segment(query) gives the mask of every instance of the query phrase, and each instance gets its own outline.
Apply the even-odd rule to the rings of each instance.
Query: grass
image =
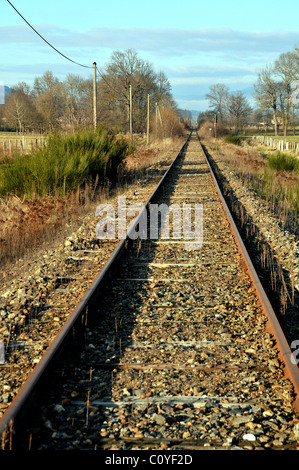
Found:
[[[299,159],[294,156],[278,151],[274,153],[270,155],[269,154],[267,165],[268,163],[268,167],[274,170],[281,172],[285,171],[290,172],[295,171],[293,172],[299,172]]]
[[[12,194],[21,197],[39,197],[50,196],[61,197],[75,191],[87,181],[98,179],[102,181],[116,179],[118,167],[128,154],[133,151],[129,144],[124,138],[119,138],[115,133],[107,131],[104,127],[99,127],[96,132],[87,130],[71,135],[54,135],[49,137],[46,147],[29,155],[14,154],[12,158],[5,158],[0,167],[0,193],[2,197]]]
[[[212,141],[207,144],[211,149],[213,155],[217,156],[226,161],[242,179],[245,184],[255,190],[258,195],[268,202],[274,213],[276,213],[283,226],[287,226],[298,232],[299,198],[299,158],[293,155],[280,151],[268,152],[259,146],[248,145],[244,143],[241,147],[234,145],[219,146],[216,142]]]
[[[299,201],[299,184],[298,180],[287,182],[272,170],[267,167],[265,167],[263,174],[258,177],[257,175],[251,177],[251,181],[250,182],[252,187],[261,197],[269,202],[273,211],[279,215],[281,221],[288,219],[289,223],[288,224],[298,229]]]

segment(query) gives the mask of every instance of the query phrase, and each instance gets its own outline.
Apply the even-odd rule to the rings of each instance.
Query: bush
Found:
[[[278,151],[269,156],[268,161],[268,165],[270,168],[281,172],[286,171],[290,172],[292,171],[299,172],[299,159],[294,156],[283,153],[283,152]]]
[[[62,196],[76,190],[88,180],[98,177],[100,182],[107,178],[111,180],[116,179],[118,166],[131,151],[128,142],[123,138],[118,138],[115,133],[109,132],[100,126],[96,131],[83,131],[70,136],[54,135],[49,137],[46,148],[27,156],[15,155],[13,159],[3,163],[0,168],[0,193],[3,197],[8,194],[14,194],[20,196]]]
[[[225,140],[226,143],[229,143],[240,146],[241,144],[241,138],[237,136],[227,135],[224,140]]]

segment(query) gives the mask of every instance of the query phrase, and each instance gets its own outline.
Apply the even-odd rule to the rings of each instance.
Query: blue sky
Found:
[[[170,81],[174,98],[180,108],[204,111],[208,106],[205,95],[214,83],[225,83],[232,92],[239,90],[246,92],[252,88],[258,72],[267,65],[271,64],[284,52],[292,51],[299,42],[299,0],[283,2],[276,0],[225,1],[213,0],[190,0],[186,2],[174,0],[152,0],[148,3],[134,0],[86,0],[82,2],[67,0],[44,2],[37,0],[11,0],[11,2],[29,22],[55,47],[74,61],[91,66],[94,60],[101,70],[108,63],[114,50],[135,49],[141,58],[150,62],[156,71],[163,71]],[[18,15],[6,0],[0,0],[0,81],[10,87],[22,81],[32,84],[34,77],[42,75],[46,70],[51,70],[55,76],[63,80],[67,73],[79,74],[84,77],[91,77],[91,70],[80,67],[66,60],[43,42]]]

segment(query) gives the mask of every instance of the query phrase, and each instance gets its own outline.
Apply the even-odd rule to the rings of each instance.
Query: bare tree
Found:
[[[153,72],[149,64],[140,59],[136,51],[129,49],[124,52],[118,51],[114,51],[112,55],[101,84],[102,96],[102,103],[104,113],[110,114],[117,110],[116,114],[118,123],[125,129],[129,129],[130,103],[130,91],[132,94],[132,102],[134,101],[136,105],[134,118],[135,122],[138,120],[138,114],[142,105],[142,101],[144,101],[146,84],[148,78]],[[107,99],[103,103],[103,98]]]
[[[275,61],[274,70],[280,81],[279,91],[280,109],[284,130],[285,137],[287,134],[292,108],[293,106],[291,98],[292,98],[292,90],[291,85],[293,81],[299,78],[299,66],[297,54],[294,52],[288,52],[280,55],[279,59]]]
[[[4,117],[8,126],[16,128],[21,134],[28,129],[35,129],[40,127],[41,121],[41,117],[38,113],[32,98],[29,93],[30,91],[28,85],[21,83],[13,89],[12,89],[4,107]]]
[[[46,129],[51,132],[60,127],[60,119],[63,115],[65,106],[65,102],[62,83],[60,82],[58,78],[54,77],[52,71],[46,71],[42,77],[36,77],[34,81],[33,93],[35,98],[36,105],[39,112],[43,117]]]
[[[249,123],[251,112],[252,114],[252,109],[247,100],[245,96],[242,92],[239,91],[234,94],[231,94],[229,98],[228,109],[228,113],[230,124],[232,128],[234,133],[237,133]]]
[[[123,52],[119,51],[114,51],[104,72],[100,72],[100,77],[97,83],[98,96],[97,113],[99,120],[109,127],[115,127],[125,132],[129,130],[129,124],[133,115],[134,132],[146,132],[148,120],[148,102],[150,106],[150,115],[155,114],[157,102],[161,108],[166,107],[177,113],[177,106],[172,96],[170,83],[163,72],[156,73],[150,63],[141,59],[135,50],[129,49]],[[35,78],[32,90],[24,84],[22,92],[23,104],[25,99],[34,104],[43,124],[43,130],[50,132],[60,129],[67,131],[73,131],[78,127],[91,125],[93,117],[93,78],[85,80],[78,75],[68,74],[64,81],[60,81],[51,71],[47,71],[41,76]],[[14,104],[14,126],[23,127],[23,120],[24,108],[19,99]],[[12,120],[12,99],[10,105],[10,114]]]
[[[73,131],[78,127],[86,126],[91,124],[92,116],[92,95],[93,85],[91,80],[85,80],[79,75],[68,74],[63,83],[63,89],[65,105],[64,107],[63,122],[65,129]]]
[[[265,110],[267,109],[271,109],[273,113],[273,119],[275,134],[276,136],[278,133],[278,110],[279,88],[279,84],[275,80],[273,67],[268,66],[260,72],[258,74],[258,78],[257,82],[254,86],[255,91],[254,94],[255,99],[260,107]]]
[[[167,106],[170,108],[175,108],[176,106],[172,96],[171,84],[170,83],[164,72],[160,71],[161,72],[157,73],[155,78],[156,84],[156,89],[153,96],[154,100],[162,106],[163,105]]]
[[[214,85],[210,86],[210,93],[206,94],[206,97],[209,101],[209,108],[211,108],[214,113],[218,115],[220,122],[224,123],[229,97],[229,88],[225,84],[219,83]]]
[[[100,114],[103,119],[111,125],[116,125],[125,130],[129,130],[130,105],[132,96],[133,120],[134,132],[146,132],[148,96],[150,94],[150,105],[151,115],[155,110],[156,102],[161,106],[167,106],[171,109],[177,109],[171,93],[171,87],[167,78],[163,72],[156,73],[150,63],[140,58],[135,50],[129,49],[123,52],[121,51],[114,51],[99,84],[100,96]]]

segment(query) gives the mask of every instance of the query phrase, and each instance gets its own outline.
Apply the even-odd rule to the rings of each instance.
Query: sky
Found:
[[[12,8],[11,3],[31,25],[50,43],[63,54],[75,62],[91,67],[94,61],[100,70],[104,70],[115,50],[135,49],[140,58],[151,63],[156,72],[163,71],[170,81],[173,96],[179,108],[204,112],[209,106],[206,96],[211,85],[225,83],[231,92],[242,91],[249,98],[259,71],[276,61],[282,53],[293,51],[295,45],[299,43],[299,0],[252,0],[248,1],[198,0],[153,0],[146,2],[135,0],[86,0],[80,2],[73,0],[53,0],[46,2],[39,0],[0,0],[0,82],[10,87],[22,81],[32,85],[34,78],[49,70],[62,81],[68,73],[88,78],[92,76],[92,69],[80,66],[64,58],[45,43]]]

